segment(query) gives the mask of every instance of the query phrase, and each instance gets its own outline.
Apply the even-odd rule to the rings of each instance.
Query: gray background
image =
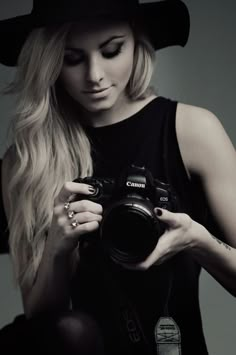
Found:
[[[236,2],[232,0],[186,0],[191,16],[191,31],[188,44],[184,49],[177,47],[165,49],[157,53],[157,63],[153,82],[158,89],[160,95],[173,98],[186,103],[204,107],[214,112],[221,121],[232,141],[236,146],[236,66]],[[235,355],[236,317],[236,308],[235,299],[224,290],[213,278],[203,271],[201,276],[200,291],[200,298],[204,329],[210,355]],[[12,321],[15,315],[22,311],[22,307],[19,290],[14,289],[10,262],[8,256],[0,256],[0,327]],[[31,10],[31,1],[27,0],[0,0],[0,18],[4,18],[23,14]],[[2,156],[6,146],[6,134],[10,116],[13,106],[13,101],[7,97],[0,97],[1,122],[0,129],[0,155]],[[0,65],[0,86],[14,74],[14,70]],[[189,318],[189,327],[194,327]]]

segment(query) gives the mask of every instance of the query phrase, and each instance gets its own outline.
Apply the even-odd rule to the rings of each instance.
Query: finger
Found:
[[[60,215],[60,216],[57,221],[58,225],[61,227],[67,226],[67,225],[71,226],[71,224],[73,221],[77,221],[79,224],[86,223],[94,221],[96,221],[99,223],[100,223],[102,219],[102,215],[94,214],[90,212],[82,212],[84,213],[80,213],[76,214],[74,213],[70,216],[66,215]]]
[[[80,224],[86,223],[90,222],[95,221],[99,223],[101,222],[102,218],[102,216],[100,215],[89,212],[83,212],[81,213],[75,214],[73,218]]]
[[[96,214],[102,214],[103,210],[103,209],[102,205],[89,200],[82,200],[78,201],[72,202],[70,204],[70,210],[72,210],[78,213],[83,212],[90,212]]]
[[[147,270],[153,265],[159,265],[165,262],[171,258],[175,253],[174,251],[165,250],[163,249],[157,244],[155,248],[149,256],[144,260],[143,261],[136,264],[127,265],[123,265],[124,267],[129,269],[132,270],[136,270],[143,271]]]
[[[136,269],[136,271],[140,270],[139,268],[139,264],[130,264],[118,263],[119,265],[128,270],[135,271]]]
[[[91,186],[87,184],[79,183],[69,181],[64,183],[59,194],[55,199],[56,203],[65,202],[69,200],[75,194],[83,194],[88,195],[94,193],[94,188]]]
[[[125,268],[131,270],[143,271],[147,270],[150,266],[157,262],[158,260],[162,258],[163,254],[159,249],[158,242],[157,244],[153,251],[142,261],[138,263],[126,264],[120,264]]]
[[[80,235],[81,235],[92,232],[98,229],[99,227],[99,223],[96,221],[93,221],[89,222],[80,224],[79,223],[77,227],[75,227],[73,231]]]
[[[181,214],[177,213],[174,213],[168,210],[161,208],[155,208],[154,211],[159,220],[165,223],[169,226],[173,228],[177,228],[180,224],[180,220],[179,215]]]
[[[160,252],[158,245],[156,247],[148,257],[142,262],[136,265],[136,269],[139,270],[146,270],[155,263],[159,260],[161,260],[162,256],[163,256]]]
[[[69,216],[70,212],[71,213],[73,214],[87,212],[91,213],[95,215],[99,215],[101,216],[103,212],[103,206],[92,201],[86,200],[81,200],[83,201],[72,202],[74,203],[69,203],[69,207],[65,208],[65,202],[63,205],[61,204],[54,206],[54,212],[55,216],[61,216],[63,215],[70,219],[74,216],[70,217]]]

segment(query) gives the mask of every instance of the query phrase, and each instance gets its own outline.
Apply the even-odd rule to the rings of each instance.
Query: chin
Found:
[[[112,102],[109,100],[102,100],[98,101],[99,100],[92,102],[85,105],[83,105],[86,110],[93,113],[107,110],[111,109],[114,105],[114,102]]]
[[[97,108],[93,107],[87,108],[87,110],[88,112],[96,114],[97,113],[101,113],[109,110],[110,108],[111,110],[111,107],[105,106],[101,107],[98,108],[97,106]]]

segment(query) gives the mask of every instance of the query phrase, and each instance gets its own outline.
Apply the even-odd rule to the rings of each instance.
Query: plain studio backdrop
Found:
[[[222,123],[235,146],[236,146],[236,4],[235,0],[185,0],[190,12],[191,20],[191,30],[188,44],[185,48],[177,47],[168,48],[157,52],[157,62],[153,82],[158,89],[159,95],[169,97],[185,103],[204,107],[215,113]],[[200,285],[200,298],[204,330],[210,355],[235,355],[236,319],[236,303],[234,298],[226,291],[209,275],[203,269]],[[19,290],[14,288],[10,261],[8,255],[1,255],[0,260],[0,327],[12,321],[15,316],[23,311]],[[0,132],[0,157],[4,153],[6,146],[6,135],[10,117],[14,106],[13,98],[1,97],[0,102],[1,121]],[[23,14],[30,11],[32,4],[30,0],[0,0],[0,18],[2,19]],[[14,74],[14,70],[0,65],[0,86],[4,85]],[[189,318],[189,327],[195,327]]]

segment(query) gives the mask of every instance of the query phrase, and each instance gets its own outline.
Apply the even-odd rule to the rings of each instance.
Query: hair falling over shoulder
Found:
[[[17,95],[17,102],[16,111],[11,127],[13,138],[14,159],[9,172],[10,179],[9,186],[10,209],[9,214],[10,237],[9,239],[11,256],[15,273],[16,281],[21,285],[33,285],[43,253],[48,230],[52,221],[54,201],[66,181],[71,181],[79,176],[84,177],[93,173],[93,166],[90,143],[80,122],[79,117],[75,120],[70,117],[65,108],[60,107],[61,102],[57,92],[57,82],[63,63],[64,48],[67,35],[70,29],[70,24],[58,28],[36,29],[29,36],[19,57],[18,68],[15,79],[5,91]],[[145,37],[137,35],[133,70],[127,90],[127,94],[132,100],[148,96],[150,80],[152,75],[155,52]]]

